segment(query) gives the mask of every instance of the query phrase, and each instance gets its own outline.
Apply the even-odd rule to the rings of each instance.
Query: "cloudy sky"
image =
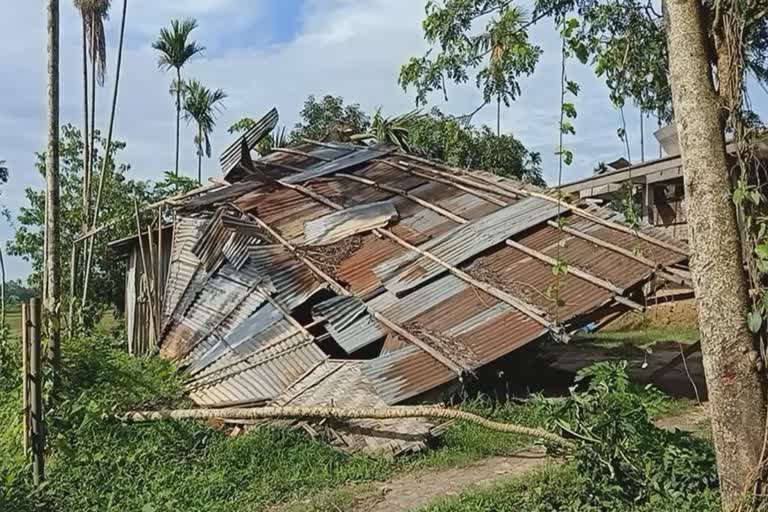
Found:
[[[414,96],[405,92],[396,84],[399,67],[408,57],[425,51],[420,27],[425,0],[129,0],[126,46],[115,136],[129,144],[123,158],[131,164],[134,178],[153,179],[174,166],[174,107],[168,92],[170,77],[158,71],[151,44],[160,29],[172,18],[196,17],[201,25],[195,36],[208,50],[189,65],[186,74],[230,94],[213,140],[215,156],[230,142],[225,128],[244,115],[257,117],[275,105],[281,114],[281,125],[293,126],[305,97],[330,93],[361,104],[368,111],[382,105],[385,112],[396,113],[412,109]],[[0,31],[5,42],[0,48],[0,65],[4,73],[0,85],[0,159],[5,159],[12,175],[0,198],[14,214],[23,203],[25,187],[42,187],[43,182],[34,169],[34,153],[43,147],[45,136],[45,22],[44,1],[0,0]],[[522,97],[502,114],[502,130],[514,133],[528,148],[543,153],[545,178],[552,184],[557,175],[554,151],[558,136],[559,82],[559,40],[550,21],[533,28],[532,37],[545,51],[535,75],[524,81]],[[624,147],[616,134],[621,119],[608,100],[607,89],[590,69],[571,62],[568,74],[580,83],[582,92],[576,103],[579,114],[575,127],[578,133],[567,142],[576,154],[575,164],[566,170],[565,181],[588,175],[596,162],[626,155]],[[61,22],[62,122],[81,123],[80,23],[71,1],[63,0]],[[467,113],[480,103],[480,96],[470,85],[450,90],[448,103],[436,96],[433,103],[448,113]],[[185,127],[182,136],[182,166],[191,176],[196,168],[192,128]],[[115,0],[107,35],[112,79],[121,1]],[[639,159],[639,113],[626,111],[634,161]],[[6,262],[9,278],[25,277],[29,266],[19,259],[10,258]],[[98,104],[101,125],[105,127],[112,84],[108,81]],[[651,157],[659,153],[651,135],[656,123],[652,121],[646,125],[646,156]],[[4,245],[15,227],[0,219],[0,242]],[[493,125],[496,115],[492,109],[480,113],[476,121]],[[205,162],[205,176],[217,175],[216,159]],[[768,103],[762,91],[754,100],[759,111]]]

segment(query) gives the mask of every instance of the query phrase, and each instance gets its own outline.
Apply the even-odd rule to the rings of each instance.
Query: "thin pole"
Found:
[[[22,353],[22,408],[23,430],[23,444],[25,456],[29,448],[30,429],[29,365],[29,307],[27,303],[23,303],[21,313],[22,341],[21,345]]]
[[[67,320],[68,322],[68,328],[67,335],[69,339],[72,339],[74,335],[74,315],[76,295],[76,278],[78,258],[77,259],[78,248],[78,244],[76,240],[72,245],[70,262],[69,291],[69,303]],[[85,228],[87,232],[87,227],[85,227]]]
[[[124,0],[123,5],[121,28],[119,40],[117,64],[108,134],[107,141],[103,163],[97,191],[93,214],[92,229],[97,226],[105,180],[106,175],[109,169],[109,163],[111,159],[112,139],[117,106],[120,78],[120,74],[122,63],[124,41],[127,10],[127,0]],[[81,310],[86,307],[90,273],[93,255],[95,237],[91,237],[87,244],[85,273],[83,289],[83,298],[81,306]],[[95,153],[93,146],[92,153]]]
[[[34,484],[37,486],[45,480],[44,453],[45,445],[45,430],[43,417],[42,396],[41,345],[41,312],[39,299],[33,298],[30,302],[30,310],[31,320],[29,328],[31,342],[30,355],[31,401],[32,449],[33,473]]]
[[[641,162],[645,162],[645,158],[644,135],[644,119],[642,108],[640,114],[640,142],[641,158]]]

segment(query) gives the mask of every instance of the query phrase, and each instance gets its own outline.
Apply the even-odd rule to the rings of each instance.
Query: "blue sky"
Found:
[[[281,124],[293,126],[305,97],[330,93],[360,104],[369,111],[381,105],[385,112],[397,113],[413,108],[413,94],[404,93],[397,83],[398,68],[409,56],[421,54],[425,48],[420,27],[426,0],[136,0],[129,0],[127,40],[115,137],[129,143],[123,157],[131,164],[134,179],[153,179],[173,166],[174,110],[168,93],[169,77],[156,69],[156,56],[150,46],[160,28],[173,18],[196,17],[201,25],[195,37],[209,50],[190,65],[187,74],[213,87],[222,88],[230,95],[213,139],[215,156],[230,142],[225,128],[244,115],[256,117],[275,105],[281,113]],[[0,33],[5,34],[0,56],[4,79],[0,80],[0,159],[6,160],[11,172],[10,182],[3,187],[0,199],[15,214],[24,201],[24,188],[44,186],[34,167],[34,152],[41,149],[45,140],[45,14],[43,1],[0,0]],[[555,150],[558,134],[559,85],[559,39],[550,21],[534,27],[532,37],[545,51],[534,76],[524,80],[522,97],[502,114],[502,130],[513,133],[529,148],[542,153],[547,181],[557,180]],[[565,170],[564,181],[588,175],[597,161],[609,161],[626,153],[615,132],[620,125],[619,113],[611,106],[605,86],[589,69],[574,62],[569,65],[569,75],[580,83],[582,91],[576,102],[579,116],[574,124],[578,133],[567,140],[575,155],[575,164]],[[61,37],[62,79],[62,122],[81,123],[80,49],[80,23],[71,2],[63,0]],[[480,103],[479,93],[469,85],[449,90],[449,103],[435,95],[433,104],[450,113],[467,113]],[[107,34],[111,57],[108,82],[98,102],[100,124],[105,125],[116,49],[120,1],[113,0],[113,11]],[[191,174],[196,170],[192,128],[185,127],[182,136],[182,169]],[[626,111],[633,160],[639,160],[639,114],[631,109]],[[25,277],[30,267],[18,258],[6,258],[8,278]],[[659,155],[652,133],[656,122],[646,122],[646,157]],[[768,113],[766,93],[757,90],[752,99],[759,113]],[[5,244],[15,228],[0,219],[0,243]],[[215,158],[203,164],[206,178],[219,174]],[[491,108],[475,118],[479,122],[495,125],[495,114]]]

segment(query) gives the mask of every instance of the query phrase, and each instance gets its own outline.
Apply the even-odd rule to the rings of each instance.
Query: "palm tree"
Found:
[[[107,54],[104,21],[108,19],[112,0],[74,0],[74,4],[80,12],[83,23],[83,59],[85,68],[86,56],[86,42],[88,42],[89,55],[91,65],[90,104],[91,109],[90,130],[87,126],[84,135],[86,139],[90,138],[86,144],[88,153],[87,161],[84,165],[84,197],[90,204],[90,186],[95,156],[94,144],[95,140],[96,96],[96,85],[103,86],[105,82],[107,63]],[[84,86],[86,117],[86,126],[87,124],[87,107],[88,81],[87,70],[84,70]]]
[[[92,228],[96,227],[98,223],[102,198],[111,160],[111,155],[113,136],[119,89],[124,45],[126,24],[128,0],[122,0],[122,15],[119,35],[118,52],[110,117],[108,128],[106,147],[102,161],[102,168],[99,177],[98,187],[96,193],[93,211]],[[92,236],[82,243],[87,246],[85,250],[85,262],[83,286],[83,294],[80,313],[81,315],[87,304],[87,300],[90,272],[94,248],[95,237]]]
[[[197,20],[191,18],[184,21],[175,20],[171,21],[170,29],[166,28],[161,29],[159,39],[151,46],[160,53],[158,66],[165,71],[176,69],[176,78],[171,88],[171,93],[176,95],[176,142],[175,165],[175,175],[178,176],[179,168],[180,140],[180,122],[182,106],[182,95],[184,90],[181,71],[185,64],[194,56],[206,50],[194,41],[189,41],[190,34],[198,27]]]
[[[193,121],[197,122],[198,132],[194,139],[197,150],[198,162],[198,183],[202,182],[202,156],[211,157],[210,135],[215,127],[215,115],[221,111],[223,101],[227,96],[221,88],[212,91],[196,80],[192,80],[185,85],[184,117],[187,122]]]
[[[352,141],[359,142],[373,140],[394,145],[406,153],[412,153],[417,149],[412,146],[410,142],[410,133],[415,124],[426,116],[419,110],[415,110],[399,116],[388,117],[384,117],[381,112],[381,108],[378,108],[373,117],[370,129],[365,133],[351,136]]]

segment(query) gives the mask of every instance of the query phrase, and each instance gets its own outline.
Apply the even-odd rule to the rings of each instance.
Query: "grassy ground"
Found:
[[[6,311],[6,322],[9,328],[9,335],[15,338],[20,337],[21,329],[21,311],[20,307],[14,307],[9,307]]]
[[[663,341],[673,341],[683,343],[693,343],[699,339],[699,333],[696,327],[650,327],[630,330],[607,330],[588,334],[584,333],[575,337],[574,341],[590,343],[601,346],[611,347],[628,344],[636,346],[646,346]]]
[[[559,467],[550,467],[487,489],[467,491],[455,497],[441,500],[432,505],[422,508],[417,512],[501,512],[546,511],[593,512],[608,510],[619,512],[715,512],[720,510],[719,500],[715,492],[706,491],[677,500],[654,500],[640,507],[613,504],[603,505],[588,503],[587,496],[579,490],[584,489],[585,483],[572,465]]]
[[[119,342],[100,336],[80,340],[64,347],[66,374],[60,405],[49,415],[48,483],[41,491],[32,491],[21,446],[20,401],[16,371],[5,371],[0,386],[0,478],[7,485],[0,487],[0,510],[27,511],[135,510],[145,512],[172,510],[201,511],[261,510],[274,504],[290,502],[310,495],[326,496],[329,503],[350,498],[349,486],[384,480],[397,472],[467,463],[482,457],[511,453],[530,442],[525,438],[489,432],[466,424],[452,426],[434,450],[418,455],[395,460],[345,454],[299,433],[278,429],[262,428],[234,438],[201,422],[167,422],[139,425],[126,425],[102,421],[101,415],[116,408],[128,409],[160,396],[162,405],[182,406],[173,367],[157,359],[134,359],[122,353]],[[498,419],[537,424],[539,410],[532,406],[511,406],[492,411],[483,402],[474,402],[467,407]],[[15,359],[9,367],[18,367]]]

